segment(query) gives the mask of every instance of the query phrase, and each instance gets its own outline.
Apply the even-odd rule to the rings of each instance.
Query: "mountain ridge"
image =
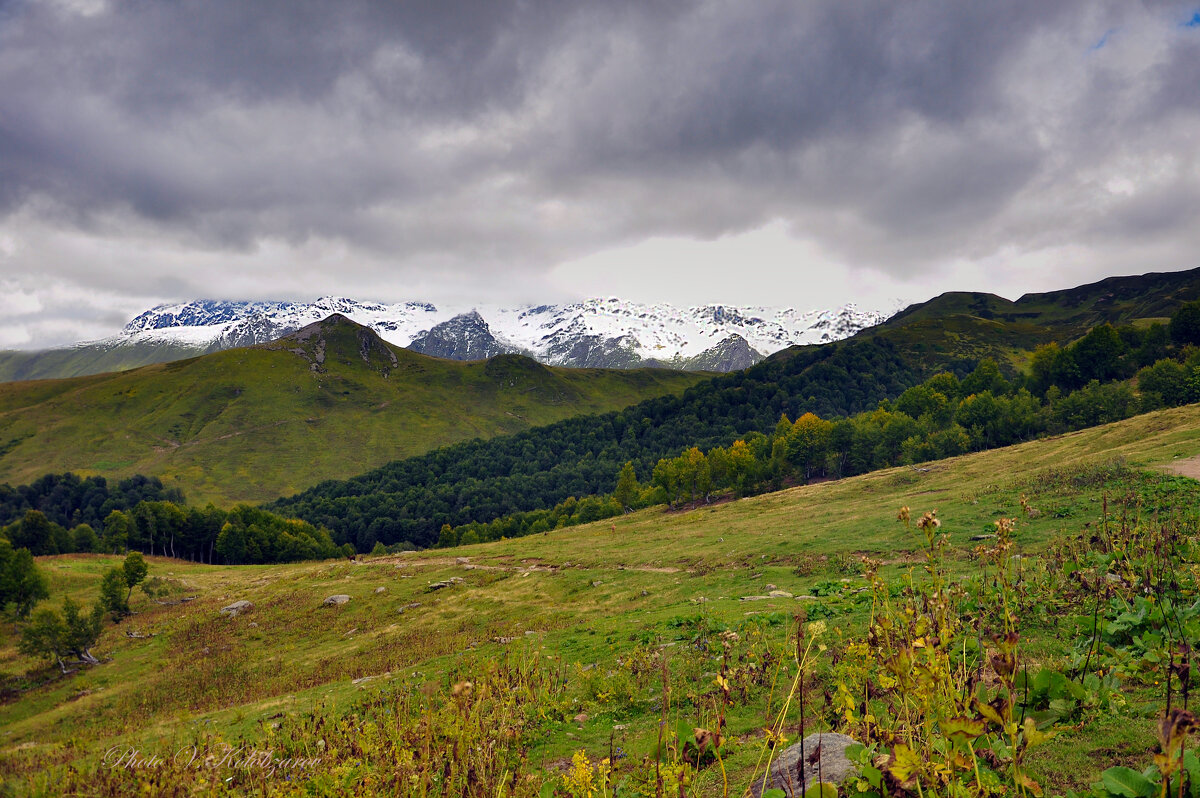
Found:
[[[664,303],[649,305],[608,298],[557,305],[452,307],[412,301],[387,304],[324,296],[311,303],[201,300],[157,306],[138,315],[118,334],[105,339],[39,352],[0,352],[0,380],[55,378],[117,370],[267,342],[337,312],[376,331],[387,342],[444,358],[464,360],[481,359],[500,353],[522,353],[551,366],[621,368],[656,367],[736,371],[790,345],[836,341],[885,320],[887,313],[859,309],[853,304],[804,312],[789,308],[747,307],[717,304],[679,308]],[[730,356],[730,337],[737,335],[748,344],[736,357]]]

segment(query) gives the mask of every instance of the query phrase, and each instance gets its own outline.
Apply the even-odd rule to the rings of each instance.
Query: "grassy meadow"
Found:
[[[135,592],[134,617],[107,627],[95,650],[105,663],[66,676],[18,653],[10,626],[0,640],[0,781],[14,794],[222,794],[226,791],[300,795],[481,793],[540,794],[612,793],[654,795],[663,785],[689,795],[741,795],[761,762],[774,729],[794,742],[800,735],[797,700],[778,724],[795,672],[797,618],[825,626],[805,702],[808,733],[839,725],[838,685],[867,631],[874,589],[863,576],[862,557],[876,561],[880,580],[897,587],[924,570],[923,538],[896,520],[899,507],[936,512],[948,537],[943,566],[951,584],[966,584],[981,569],[979,551],[999,518],[1016,518],[1015,547],[1030,575],[1015,581],[1022,652],[1029,670],[1069,663],[1094,603],[1083,590],[1078,607],[1047,588],[1063,550],[1122,517],[1131,526],[1200,508],[1200,483],[1170,473],[1171,464],[1200,456],[1200,406],[1193,405],[1019,446],[675,512],[659,508],[539,536],[448,550],[291,565],[210,567],[151,557],[151,575],[168,580],[173,596],[159,604]],[[1163,689],[1119,656],[1106,679],[1124,676],[1119,686],[1045,727],[1054,733],[1024,759],[1028,773],[1049,795],[1088,788],[1109,765],[1149,765]],[[323,759],[311,773],[274,773],[217,762],[195,782],[179,766],[111,768],[113,753],[134,749],[170,760],[180,750],[218,751],[224,743]],[[100,573],[120,559],[97,554],[40,558],[52,586],[51,606],[67,595],[89,603],[97,597]],[[725,723],[721,761],[686,768],[683,737]],[[243,598],[255,606],[234,618],[219,608]],[[344,606],[321,606],[335,593],[352,597]]]

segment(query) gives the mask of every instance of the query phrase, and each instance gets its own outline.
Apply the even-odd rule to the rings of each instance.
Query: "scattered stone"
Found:
[[[758,573],[750,576],[749,579],[753,580],[754,579],[760,578],[762,575],[762,573]]]
[[[691,598],[691,602],[696,604],[707,603],[710,601],[707,597],[699,596],[692,599]]]
[[[740,601],[753,601],[768,600],[771,596],[761,595],[750,595],[741,597]]]
[[[385,586],[382,586],[375,588],[374,593],[377,594],[381,594],[386,592],[387,588]]]
[[[649,592],[648,591],[643,589],[640,595],[643,597],[649,596]]]
[[[256,628],[258,627],[258,623],[256,622],[249,622],[248,625],[250,627]]]
[[[767,583],[764,589],[769,592],[773,591],[778,589],[775,584]]]
[[[397,609],[398,613],[402,613],[407,610],[415,608],[421,606],[421,602],[412,602],[401,606]]]
[[[786,591],[775,589],[777,590],[771,590],[769,594],[768,594],[770,598],[793,598],[793,594]]]
[[[602,582],[597,580],[598,581],[594,581],[591,583],[592,587],[597,587],[601,586]]]
[[[773,761],[769,772],[749,789],[751,798],[761,798],[764,789],[782,789],[788,798],[798,798],[820,778],[823,783],[839,785],[858,772],[845,755],[846,748],[857,743],[855,739],[843,734],[826,732],[808,735],[802,742],[784,749]]]
[[[467,564],[463,566],[463,569],[468,571],[477,569],[477,566],[471,564]]]
[[[810,595],[799,595],[793,597],[799,601],[812,600],[814,601],[819,600],[819,597]]]
[[[221,609],[220,613],[233,618],[243,612],[253,609],[253,604],[246,600],[239,600]]]
[[[980,534],[969,537],[969,541],[974,542],[995,539],[997,535],[993,534]]]
[[[348,603],[351,599],[350,595],[340,594],[327,597],[323,602],[323,606],[339,606]]]
[[[573,721],[578,724],[584,724],[589,720],[589,716],[586,713],[582,712],[573,717]]]
[[[463,565],[469,563],[469,557],[456,557],[455,563],[458,565]]]
[[[458,584],[462,583],[464,580],[460,577],[452,577],[438,582],[430,583],[426,589],[431,592]]]
[[[536,631],[532,630],[528,630],[523,633],[527,636],[531,636],[536,634]]]
[[[612,727],[616,731],[623,731],[628,728],[628,724],[617,724]]]

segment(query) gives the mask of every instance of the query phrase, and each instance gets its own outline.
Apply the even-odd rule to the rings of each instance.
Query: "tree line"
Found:
[[[840,478],[886,467],[930,461],[1125,419],[1137,413],[1200,401],[1200,301],[1183,306],[1167,325],[1153,324],[1144,328],[1098,325],[1070,346],[1046,345],[1033,352],[1029,372],[1007,380],[993,360],[985,359],[963,380],[946,371],[906,390],[893,401],[881,401],[876,409],[833,421],[808,411],[793,422],[784,413],[769,434],[755,432],[707,452],[693,445],[674,457],[661,458],[639,478],[634,461],[621,465],[611,494],[569,498],[548,509],[517,513],[487,522],[441,527],[436,545],[444,547],[516,537],[599,520],[650,505],[694,506],[722,493],[738,497],[822,478]]]
[[[380,542],[391,546],[402,542],[423,548],[437,544],[442,527],[489,522],[521,512],[550,511],[570,497],[604,494],[612,488],[612,475],[625,461],[633,461],[640,472],[648,472],[659,459],[693,447],[725,446],[754,431],[770,431],[780,415],[809,409],[827,416],[850,415],[869,408],[921,381],[918,367],[889,338],[877,335],[789,351],[748,369],[693,386],[680,395],[656,398],[610,414],[573,418],[506,437],[465,442],[389,464],[349,480],[324,482],[297,495],[265,505],[272,511],[298,517],[331,530],[336,544],[350,543],[364,553]],[[949,369],[965,375],[972,364],[962,360]]]
[[[254,564],[330,558],[354,554],[352,547],[336,546],[327,529],[319,528],[303,520],[287,518],[260,508],[242,505],[226,510],[209,505],[201,509],[170,501],[143,501],[125,509],[111,509],[96,526],[83,522],[69,529],[38,509],[26,509],[18,519],[0,528],[0,540],[15,552],[26,551],[31,556],[76,553],[121,553],[133,551],[212,564]],[[67,474],[59,481],[69,483],[78,480],[73,475]]]

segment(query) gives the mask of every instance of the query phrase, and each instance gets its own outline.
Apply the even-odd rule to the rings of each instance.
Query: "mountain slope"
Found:
[[[732,642],[733,663],[787,660],[795,651],[793,613],[825,620],[830,638],[861,641],[872,605],[857,566],[860,554],[886,562],[879,574],[893,585],[924,558],[918,535],[895,521],[897,508],[939,509],[952,577],[966,586],[981,568],[972,538],[1002,517],[1018,517],[1017,553],[1027,558],[1022,573],[1031,575],[1054,541],[1083,534],[1070,550],[1083,550],[1103,501],[1119,517],[1116,496],[1135,490],[1136,480],[1105,481],[1113,458],[1155,467],[1200,454],[1200,406],[1193,405],[1038,442],[956,458],[925,472],[893,469],[681,513],[656,508],[581,527],[443,552],[271,566],[210,566],[150,557],[150,576],[169,576],[196,600],[155,602],[136,590],[134,621],[106,625],[95,652],[108,663],[61,679],[18,679],[41,664],[16,652],[16,635],[0,638],[0,652],[17,688],[0,707],[12,793],[29,795],[70,761],[82,770],[76,781],[107,779],[115,794],[138,794],[138,776],[158,779],[153,787],[194,784],[194,771],[170,770],[172,752],[232,739],[255,751],[286,743],[302,750],[340,729],[346,745],[322,745],[346,772],[362,773],[362,744],[379,755],[379,739],[413,740],[402,732],[445,715],[461,724],[462,710],[434,714],[431,703],[450,699],[450,686],[471,678],[476,689],[495,671],[527,673],[541,660],[571,689],[559,701],[543,689],[512,689],[513,698],[540,696],[529,717],[549,718],[523,738],[519,783],[561,785],[561,774],[543,763],[569,762],[573,750],[587,750],[596,762],[616,746],[632,754],[620,767],[636,773],[642,751],[653,751],[662,732],[658,682],[636,683],[660,651],[674,681],[669,728],[707,710],[716,657]],[[1053,794],[1087,790],[1111,761],[1148,764],[1158,722],[1144,708],[1160,690],[1138,671],[1121,683],[1128,706],[1083,714],[1025,757],[1030,774]],[[747,788],[761,759],[767,702],[779,705],[779,688],[742,665],[728,718],[730,745],[723,763],[733,795]],[[1093,601],[1046,618],[1039,600],[1018,607],[1022,647],[1053,663],[1070,661],[1070,646],[1090,628]],[[98,598],[102,573],[122,560],[99,554],[39,558],[51,584],[50,607],[67,595],[86,606]],[[160,771],[101,767],[105,750],[132,747],[168,760]],[[1195,485],[1158,492],[1162,518],[1177,515],[1184,497],[1195,501]],[[380,788],[411,755],[383,760]],[[231,618],[219,611],[236,599],[253,604],[246,614]],[[720,794],[723,776],[715,763],[704,771],[713,794]],[[254,769],[228,767],[216,776],[243,779]],[[340,607],[321,606],[332,593],[352,599]],[[298,788],[278,776],[269,785]],[[1040,513],[1022,513],[1022,499]],[[653,786],[653,756],[645,769]]]
[[[705,450],[757,432],[768,433],[785,412],[792,420],[809,411],[829,419],[872,409],[937,372],[948,369],[962,376],[984,357],[994,358],[1011,374],[1036,346],[1053,341],[1069,342],[1083,334],[1094,320],[1139,321],[1148,310],[1166,315],[1200,289],[1200,270],[1169,275],[1122,278],[1038,298],[1016,312],[1006,300],[984,294],[949,293],[908,309],[899,318],[829,345],[793,347],[747,369],[702,383],[677,396],[657,398],[601,417],[570,419],[505,438],[465,443],[388,465],[346,481],[325,483],[273,503],[272,509],[329,527],[341,541],[357,542],[367,528],[378,520],[385,544],[405,539],[422,546],[434,542],[441,525],[488,521],[507,513],[549,508],[571,496],[609,493],[622,463],[633,460],[639,479],[647,481],[656,461],[695,445]]]
[[[721,348],[733,335],[745,340],[750,351],[768,354],[794,344],[832,342],[883,320],[886,314],[858,310],[854,305],[803,313],[790,309],[714,305],[681,309],[666,304],[646,305],[613,299],[513,308],[485,306],[478,308],[438,307],[421,301],[387,305],[326,296],[312,303],[199,301],[156,307],[134,318],[120,334],[101,341],[41,352],[0,352],[0,380],[77,376],[134,367],[269,341],[337,312],[374,330],[387,342],[437,356],[462,360],[482,359],[492,354],[520,352],[547,364],[579,367],[632,368],[651,366],[703,370],[726,362],[746,363],[747,357],[730,359]]]
[[[433,359],[386,343],[372,331],[337,315],[273,342],[109,375],[0,385],[0,481],[22,483],[47,472],[69,470],[117,477],[135,473],[160,476],[168,486],[182,488],[191,502],[260,501],[456,441],[511,433],[579,414],[609,411],[649,397],[675,393],[706,376],[666,371],[599,371],[550,368],[516,355],[471,364]]]

